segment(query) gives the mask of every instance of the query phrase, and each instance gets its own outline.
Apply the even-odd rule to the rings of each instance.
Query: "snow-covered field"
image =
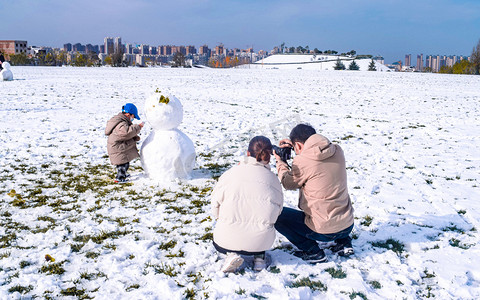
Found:
[[[480,182],[480,76],[377,72],[237,69],[75,68],[13,67],[14,82],[0,82],[0,110],[2,114],[0,163],[0,299],[63,298],[70,295],[82,299],[246,299],[410,299],[434,297],[438,299],[480,299]],[[212,220],[209,213],[209,196],[218,176],[244,155],[248,141],[253,135],[264,134],[276,142],[286,136],[296,122],[309,122],[320,132],[343,147],[347,161],[349,188],[355,210],[354,246],[356,255],[348,259],[337,257],[327,250],[328,263],[310,266],[292,255],[290,244],[280,235],[270,253],[272,264],[268,269],[257,273],[248,264],[240,273],[226,275],[219,271],[222,262],[211,244]],[[105,123],[126,102],[136,103],[143,119],[144,98],[157,88],[169,90],[181,100],[184,107],[184,120],[179,129],[188,135],[196,145],[197,163],[191,180],[156,183],[143,176],[139,160],[133,161],[132,183],[121,185],[112,183],[115,172],[106,155]],[[296,207],[297,192],[286,192],[285,206]],[[142,142],[151,130],[148,122],[141,134]]]

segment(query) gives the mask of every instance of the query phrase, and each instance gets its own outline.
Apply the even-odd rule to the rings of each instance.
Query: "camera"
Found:
[[[291,150],[294,148],[288,147],[283,148],[273,145],[272,144],[272,148],[275,152],[281,159],[282,161],[287,162],[287,160],[291,159]]]

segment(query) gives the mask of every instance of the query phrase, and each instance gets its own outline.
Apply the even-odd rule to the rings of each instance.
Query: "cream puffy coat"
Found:
[[[276,237],[274,225],[283,208],[283,194],[281,185],[274,173],[270,171],[270,167],[259,162],[253,157],[247,157],[238,165],[233,167],[224,173],[220,178],[212,193],[212,214],[217,220],[213,235],[214,241],[221,247],[229,250],[255,252],[264,251],[270,249]]]

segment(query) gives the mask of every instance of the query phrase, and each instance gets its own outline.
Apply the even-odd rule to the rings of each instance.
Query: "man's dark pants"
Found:
[[[347,238],[350,239],[349,235],[353,228],[353,224],[347,228],[336,233],[328,234],[323,234],[312,231],[305,223],[305,213],[302,211],[290,208],[284,207],[275,224],[276,230],[287,238],[294,245],[301,250],[309,254],[319,253],[320,251],[317,241],[326,242],[334,241]]]

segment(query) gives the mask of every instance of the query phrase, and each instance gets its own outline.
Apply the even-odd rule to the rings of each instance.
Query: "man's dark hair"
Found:
[[[289,137],[293,144],[294,143],[299,142],[303,144],[304,144],[307,139],[311,136],[316,133],[315,129],[310,125],[306,124],[299,124],[293,128],[290,133]]]

